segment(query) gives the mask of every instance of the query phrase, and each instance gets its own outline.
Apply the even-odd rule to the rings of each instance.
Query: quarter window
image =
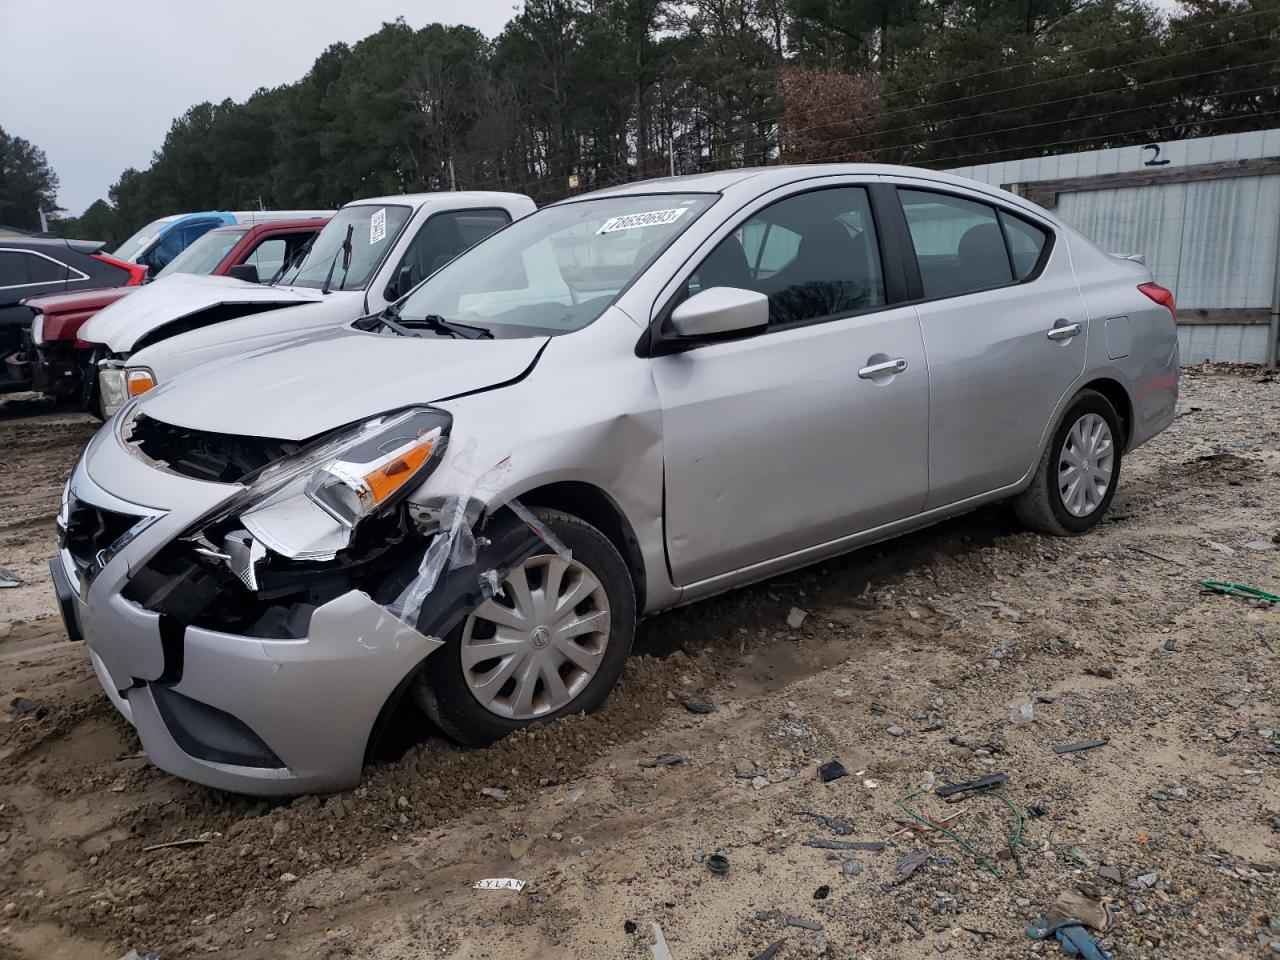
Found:
[[[841,187],[808,192],[778,201],[758,213],[723,240],[700,265],[687,284],[688,295],[718,286],[742,288],[763,293],[769,298],[770,327],[836,317],[885,304],[883,273],[867,191],[860,187]]]
[[[70,272],[66,264],[48,257],[27,251],[9,250],[0,252],[0,287],[20,287],[51,283],[63,282],[67,280]]]
[[[919,269],[925,298],[936,298],[987,289],[1013,283],[1014,276],[1000,223],[995,209],[985,204],[945,194],[911,190],[899,190],[898,194],[905,214]]]
[[[1047,234],[1043,229],[1001,209],[999,216],[1008,244],[1015,276],[1018,281],[1026,279],[1034,270],[1040,259],[1047,241]]]

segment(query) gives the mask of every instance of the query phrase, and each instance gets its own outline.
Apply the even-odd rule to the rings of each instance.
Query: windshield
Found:
[[[155,275],[157,279],[178,273],[209,275],[217,267],[232,248],[248,231],[248,227],[236,230],[214,230],[201,236]]]
[[[168,217],[159,219],[148,224],[119,246],[111,255],[117,258],[131,262],[135,262],[137,257],[156,239],[159,234],[174,218]]]
[[[608,197],[547,207],[513,223],[439,270],[399,304],[398,314],[407,320],[435,314],[449,321],[486,328],[509,326],[537,335],[571,332],[594,322],[632,280],[713,202],[714,196],[703,194],[664,194]]]
[[[281,284],[322,288],[332,266],[331,290],[362,290],[387,250],[394,245],[396,238],[411,215],[411,208],[403,206],[371,205],[344,206],[317,235],[305,257],[279,279]],[[342,248],[349,227],[352,227],[350,258],[345,270]]]

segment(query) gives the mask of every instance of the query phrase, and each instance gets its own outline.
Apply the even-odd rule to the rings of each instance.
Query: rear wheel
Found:
[[[412,685],[416,701],[447,735],[464,744],[482,747],[523,726],[600,707],[625,667],[635,630],[636,602],[631,577],[619,552],[598,529],[575,517],[555,510],[535,509],[534,514],[571,552],[566,558],[548,549],[505,573],[498,592],[475,609],[426,662]],[[505,536],[501,528],[490,535],[495,544]],[[500,520],[503,526],[519,525],[513,517]]]
[[[1057,536],[1082,535],[1099,523],[1109,507],[1119,481],[1123,438],[1119,419],[1112,405],[1103,395],[1092,390],[1083,390],[1074,398],[1063,415],[1042,457],[1031,486],[1014,500],[1014,509],[1023,523],[1033,530]]]

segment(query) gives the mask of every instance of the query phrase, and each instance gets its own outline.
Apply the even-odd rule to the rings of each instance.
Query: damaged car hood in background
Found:
[[[441,336],[411,337],[367,333],[344,328],[301,342],[280,345],[206,364],[144,395],[140,410],[158,421],[187,428],[232,435],[246,435],[300,441],[337,427],[405,407],[482,390],[520,378],[530,369],[548,338],[535,337],[505,340],[459,340]]]
[[[118,352],[130,351],[144,337],[155,329],[211,307],[240,304],[251,305],[276,304],[282,307],[324,299],[319,289],[272,286],[250,283],[227,277],[186,274],[177,274],[145,285],[129,296],[108,306],[90,319],[80,331],[81,339],[94,343],[101,343]]]

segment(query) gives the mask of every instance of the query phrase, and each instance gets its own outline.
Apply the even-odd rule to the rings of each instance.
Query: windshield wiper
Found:
[[[413,324],[420,324],[440,333],[445,333],[465,339],[494,339],[494,334],[487,328],[448,320],[437,314],[428,314],[418,318],[410,318],[409,322]]]
[[[395,313],[393,305],[389,305],[379,313],[360,318],[354,324],[355,328],[365,331],[371,331],[381,325],[402,336],[421,337],[425,335],[421,328],[425,327],[436,333],[464,339],[494,339],[494,334],[487,328],[449,321],[435,314],[429,314],[422,317],[409,318],[406,322]]]
[[[328,269],[322,289],[322,294],[328,294],[330,290],[330,285],[339,254],[344,254],[344,283],[346,272],[349,268],[352,248],[351,243],[354,228],[354,224],[349,224],[341,247],[336,251]]]

